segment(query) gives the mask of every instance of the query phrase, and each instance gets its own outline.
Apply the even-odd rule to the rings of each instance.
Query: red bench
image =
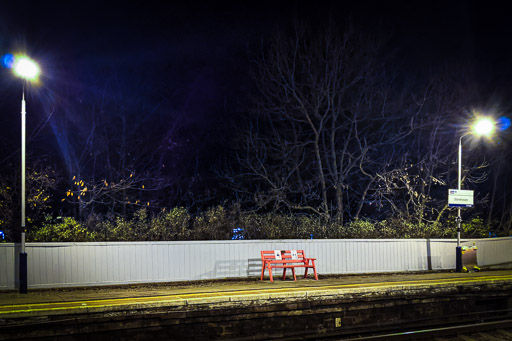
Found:
[[[308,270],[309,268],[313,268],[315,280],[319,280],[318,279],[315,263],[316,258],[306,258],[304,250],[272,250],[268,251],[261,251],[262,268],[261,277],[263,281],[265,269],[268,269],[271,283],[273,280],[272,269],[281,268],[283,269],[283,281],[286,277],[286,269],[291,269],[293,274],[294,279],[296,282],[295,268],[305,268],[304,278],[307,278]]]

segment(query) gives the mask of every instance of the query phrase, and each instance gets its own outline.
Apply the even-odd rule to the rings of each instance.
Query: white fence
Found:
[[[260,250],[304,249],[307,256],[317,258],[317,269],[320,274],[338,274],[455,269],[455,240],[427,239],[383,240],[349,240],[280,240],[218,241],[128,242],[60,243],[26,243],[28,257],[28,288],[40,288],[179,281],[235,277],[246,277],[259,276],[261,271]],[[464,240],[462,245],[472,245],[476,242],[479,267],[512,262],[512,237],[503,238]],[[0,244],[0,289],[14,289],[18,287],[18,264],[19,244]]]

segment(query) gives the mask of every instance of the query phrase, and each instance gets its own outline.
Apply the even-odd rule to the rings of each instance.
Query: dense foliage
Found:
[[[453,219],[446,227],[439,224],[416,224],[397,219],[380,221],[356,220],[341,226],[335,222],[326,223],[316,216],[263,213],[251,213],[238,211],[236,208],[226,209],[220,205],[195,216],[182,207],[150,216],[145,208],[140,210],[130,219],[117,218],[112,221],[89,221],[81,224],[71,217],[49,220],[29,231],[28,241],[43,242],[59,242],[74,241],[78,242],[97,241],[152,241],[197,240],[256,239],[288,239],[331,238],[336,239],[353,238],[364,239],[387,238],[453,238],[457,235]],[[488,226],[478,217],[463,224],[464,237],[488,238]]]

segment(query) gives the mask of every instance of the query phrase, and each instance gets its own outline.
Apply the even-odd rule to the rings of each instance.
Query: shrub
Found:
[[[226,214],[225,209],[220,205],[209,209],[205,212],[201,214],[194,219],[194,224],[193,239],[200,240],[220,240],[231,239],[232,230],[236,225]]]
[[[85,242],[94,241],[96,238],[96,234],[89,231],[72,217],[64,217],[61,222],[52,222],[48,217],[40,227],[36,227],[28,231],[27,240],[35,242]]]
[[[344,238],[366,239],[369,238],[378,238],[376,231],[375,225],[372,221],[362,219],[358,219],[348,223],[345,227],[339,230],[343,231],[342,236]]]
[[[451,215],[444,224],[436,223],[419,223],[401,218],[393,218],[376,222],[366,219],[359,219],[341,225],[336,221],[327,222],[319,216],[267,213],[244,212],[234,206],[227,210],[220,205],[211,208],[194,217],[184,207],[177,207],[168,212],[162,212],[150,216],[146,209],[140,209],[130,218],[119,217],[110,220],[97,216],[90,216],[83,225],[72,218],[64,218],[56,223],[47,217],[42,226],[29,230],[29,241],[115,241],[206,240],[224,240],[233,238],[233,229],[239,228],[238,233],[245,239],[292,239],[355,238],[359,239],[382,238],[454,238],[456,234],[456,223]],[[488,237],[489,227],[479,217],[461,223],[464,237]]]
[[[465,237],[479,238],[483,238],[488,237],[489,233],[491,229],[481,218],[477,217],[467,222],[462,221],[461,228]]]
[[[110,241],[143,241],[148,240],[149,228],[148,214],[146,209],[140,209],[134,213],[133,219],[127,219],[120,217],[116,217],[114,221],[104,221],[98,229],[99,229],[105,240]]]
[[[191,217],[186,208],[178,207],[173,209],[167,213],[162,213],[152,218],[149,225],[148,238],[150,240],[186,240],[190,238],[192,233],[189,227],[191,222]]]

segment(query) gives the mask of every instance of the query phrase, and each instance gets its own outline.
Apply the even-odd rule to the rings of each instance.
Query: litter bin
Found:
[[[480,269],[477,264],[477,248],[474,244],[473,246],[463,246],[461,250],[462,267],[462,271],[465,272],[479,271]]]

